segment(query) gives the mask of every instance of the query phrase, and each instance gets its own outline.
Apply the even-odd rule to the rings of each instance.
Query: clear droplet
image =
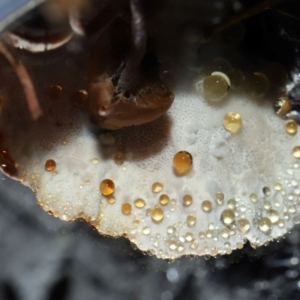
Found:
[[[226,226],[231,225],[235,220],[235,214],[233,210],[229,209],[225,209],[222,213],[221,215],[221,219],[222,223]]]
[[[146,226],[145,226],[142,231],[143,234],[145,235],[149,235],[151,231],[150,227]]]
[[[258,225],[259,229],[264,233],[270,233],[271,229],[272,229],[272,225],[271,220],[267,217],[263,217],[263,218],[259,220]]]
[[[205,95],[205,97],[209,99],[210,100],[219,100],[223,98],[227,95],[230,88],[230,80],[227,76],[226,74],[219,72],[213,72],[213,73],[205,78],[203,82],[203,88]]]
[[[253,74],[249,75],[246,79],[245,83],[245,87],[247,91],[251,95],[256,97],[260,97],[264,95],[269,91],[269,87],[270,85],[268,77],[264,74],[260,72],[254,72]]]
[[[267,215],[271,222],[273,224],[277,223],[279,219],[279,212],[276,210],[270,210]]]
[[[249,220],[245,219],[240,219],[239,221],[238,219],[237,226],[238,230],[243,233],[247,233],[250,229],[251,226]]]

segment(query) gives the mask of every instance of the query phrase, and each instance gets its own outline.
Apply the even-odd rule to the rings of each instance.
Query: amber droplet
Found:
[[[7,149],[3,148],[0,148],[0,164],[1,168],[5,174],[6,173],[9,176],[13,177],[17,177],[17,168],[15,163]]]
[[[13,159],[7,149],[3,148],[0,147],[0,164],[2,171],[11,177],[17,177],[18,174],[17,165]]]
[[[151,217],[154,222],[158,223],[162,221],[164,217],[164,213],[162,209],[160,208],[153,208],[155,209],[151,210]]]
[[[54,99],[58,99],[62,97],[63,95],[63,88],[59,85],[50,85],[48,89],[48,93],[51,98]]]
[[[152,192],[157,193],[161,192],[163,190],[163,186],[160,182],[156,182],[152,184]]]
[[[80,108],[82,109],[87,108],[87,106],[88,92],[86,90],[82,89],[75,91],[72,95],[71,100],[74,107]]]
[[[107,196],[108,196],[114,193],[115,187],[114,182],[110,179],[104,179],[100,184],[100,190],[102,194],[102,195]]]
[[[169,200],[169,196],[165,194],[162,194],[159,198],[159,203],[164,206],[168,204],[170,199]]]
[[[191,169],[193,161],[191,154],[186,151],[180,151],[176,153],[173,159],[173,164],[174,168],[179,175],[185,174],[186,173]]]
[[[193,202],[193,197],[191,195],[187,194],[188,195],[184,195],[182,201],[183,201],[183,205],[186,206],[190,206]]]
[[[116,164],[121,165],[124,163],[125,157],[124,153],[120,152],[118,152],[114,154],[114,160]]]
[[[56,166],[56,162],[52,159],[50,159],[46,161],[45,164],[45,170],[47,171],[51,171],[55,170]]]
[[[188,215],[187,218],[187,224],[189,227],[193,227],[196,223],[197,220],[195,215],[191,214],[192,215]]]
[[[201,207],[204,212],[211,212],[212,208],[212,202],[208,200],[206,200],[202,202]]]
[[[295,146],[292,151],[293,156],[296,158],[300,158],[300,146]]]
[[[288,120],[286,124],[286,132],[289,134],[293,135],[297,133],[297,129],[298,127],[297,123],[293,120]]]
[[[279,97],[274,103],[274,109],[277,114],[281,116],[285,116],[287,114],[292,110],[292,106],[290,100],[286,97]]]
[[[269,90],[269,81],[268,77],[264,74],[260,72],[254,72],[254,73],[250,75],[246,78],[245,85],[246,89],[251,95],[256,97],[260,97],[267,93]]]
[[[132,210],[132,207],[130,203],[125,202],[125,203],[122,204],[122,213],[126,215],[130,214]]]
[[[241,116],[237,113],[233,112],[229,112],[224,116],[223,123],[224,128],[232,133],[237,133],[240,129],[242,124],[242,120]]]
[[[135,200],[134,203],[137,208],[143,208],[146,204],[145,200],[141,198],[139,198]]]

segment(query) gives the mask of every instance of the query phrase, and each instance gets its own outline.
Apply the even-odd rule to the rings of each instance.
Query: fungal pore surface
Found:
[[[125,236],[140,249],[162,258],[175,258],[185,255],[210,255],[229,254],[248,240],[254,248],[284,235],[299,221],[300,189],[300,139],[296,121],[280,116],[274,111],[273,105],[284,89],[285,73],[279,74],[283,80],[279,83],[262,71],[276,64],[250,58],[244,59],[232,46],[227,52],[237,59],[220,59],[216,51],[223,42],[219,37],[203,47],[217,54],[212,58],[203,50],[203,63],[196,66],[186,59],[179,60],[173,52],[179,53],[178,30],[171,29],[166,16],[159,15],[156,20],[167,27],[165,32],[151,32],[157,41],[159,59],[162,65],[161,76],[170,87],[175,96],[172,106],[163,116],[149,123],[110,131],[91,123],[88,113],[81,109],[88,97],[87,67],[91,41],[74,36],[63,48],[47,53],[19,53],[31,76],[44,114],[34,122],[28,111],[22,89],[15,74],[4,58],[0,58],[1,69],[0,74],[1,111],[0,121],[1,137],[1,165],[4,172],[32,189],[36,196],[38,204],[47,212],[66,221],[85,219],[102,234],[113,236]],[[168,57],[173,57],[179,63],[172,65]],[[227,70],[217,67],[225,65],[229,66]]]

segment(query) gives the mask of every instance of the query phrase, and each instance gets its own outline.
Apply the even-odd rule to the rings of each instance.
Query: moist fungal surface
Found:
[[[30,70],[44,114],[38,121],[32,121],[27,110],[21,87],[11,68],[1,59],[0,92],[4,102],[1,109],[0,127],[3,135],[0,146],[7,151],[17,167],[17,174],[9,174],[31,188],[36,194],[37,200],[44,210],[66,221],[82,218],[94,225],[100,233],[115,236],[125,235],[142,250],[163,258],[174,258],[184,255],[214,255],[230,253],[233,249],[242,248],[246,238],[256,247],[281,236],[291,229],[299,220],[300,139],[296,124],[288,123],[274,112],[273,105],[278,88],[271,85],[268,93],[269,78],[260,72],[248,72],[244,83],[239,89],[225,90],[223,98],[215,100],[208,97],[203,89],[203,76],[180,64],[172,74],[178,85],[173,89],[175,100],[168,112],[158,119],[146,124],[113,131],[104,130],[92,124],[88,115],[74,103],[74,94],[83,95],[79,100],[81,104],[88,98],[85,90],[88,85],[85,72],[88,58],[88,46],[81,40],[74,39],[57,53],[49,53],[47,57],[37,54],[20,53],[24,61],[30,62]],[[224,81],[227,85],[231,73]],[[167,57],[167,51],[160,56]],[[1,162],[5,163],[3,156]]]

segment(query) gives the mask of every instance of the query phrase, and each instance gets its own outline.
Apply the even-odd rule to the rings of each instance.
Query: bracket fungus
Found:
[[[85,219],[101,233],[115,237],[124,235],[140,249],[162,258],[175,258],[185,255],[217,255],[230,253],[248,240],[254,248],[282,236],[300,221],[299,209],[300,201],[300,135],[296,121],[286,118],[290,109],[279,115],[273,109],[277,99],[285,95],[286,73],[279,73],[281,87],[262,71],[268,63],[264,60],[238,54],[235,47],[230,47],[230,68],[224,71],[217,68],[205,76],[217,76],[222,82],[222,88],[215,87],[216,80],[208,80],[185,63],[188,59],[178,58],[178,30],[182,25],[181,21],[175,26],[167,2],[156,19],[147,24],[158,46],[157,55],[164,69],[171,56],[177,69],[169,69],[177,83],[172,94],[160,80],[156,69],[147,69],[148,50],[145,39],[135,46],[128,45],[128,27],[121,25],[122,35],[108,33],[113,27],[101,34],[90,57],[90,49],[96,38],[79,38],[75,36],[60,50],[60,58],[54,50],[44,55],[19,52],[20,58],[30,63],[30,72],[44,115],[34,122],[30,117],[19,82],[8,63],[1,58],[0,93],[3,100],[0,119],[1,145],[0,159],[3,172],[31,188],[36,195],[38,203],[46,211],[66,221]],[[211,49],[221,48],[223,41],[219,37],[205,45],[204,58],[209,62]],[[130,1],[132,16],[136,11],[134,5],[140,1]],[[164,29],[163,34],[157,27],[151,30],[152,22]],[[224,64],[224,60],[216,59],[213,65]],[[86,67],[89,59],[90,65],[89,74]],[[129,25],[129,33],[135,32]],[[141,66],[145,57],[145,69]],[[209,89],[209,97],[204,89]],[[92,117],[83,108],[92,113]],[[205,62],[200,68],[205,69]]]

